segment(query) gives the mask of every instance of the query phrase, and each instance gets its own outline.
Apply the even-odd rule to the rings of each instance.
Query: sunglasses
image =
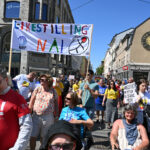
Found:
[[[49,150],[60,150],[62,148],[64,150],[72,150],[73,148],[73,143],[64,143],[66,144],[58,145],[49,145]]]
[[[90,76],[92,74],[87,74],[87,76]]]
[[[40,82],[46,82],[48,80],[46,79],[40,79]]]
[[[71,98],[66,97],[65,99],[67,100],[71,100]]]

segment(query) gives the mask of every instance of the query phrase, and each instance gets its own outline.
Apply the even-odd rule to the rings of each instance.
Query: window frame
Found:
[[[4,7],[5,5],[4,10],[4,18],[7,19],[19,19],[20,17],[20,1],[5,1],[5,3]],[[6,9],[8,3],[18,3],[19,5],[19,12],[18,17],[12,17],[10,18],[11,17],[6,17],[6,15],[7,9],[6,11],[7,7]]]
[[[43,3],[42,6],[42,20],[47,21],[48,19],[48,4],[47,3]],[[47,6],[46,15],[46,19],[47,20],[43,19],[43,11],[44,5]]]
[[[8,32],[7,31],[3,37],[2,42],[3,40],[2,51],[5,53],[9,53],[10,52],[10,48],[9,46],[9,50],[5,50],[5,45],[8,44],[11,46],[11,31]],[[9,33],[10,35],[10,41],[6,41],[6,39]]]
[[[35,2],[35,6],[34,15],[34,19],[36,20],[40,20],[40,2]],[[39,10],[38,19],[36,19],[36,4],[39,4]]]

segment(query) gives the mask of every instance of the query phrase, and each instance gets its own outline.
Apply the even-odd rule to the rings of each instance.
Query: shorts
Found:
[[[41,144],[42,148],[44,148],[46,143],[45,142],[47,138],[48,131],[50,127],[54,122],[54,117],[53,113],[48,114],[44,115],[38,115],[35,113],[33,113],[32,118],[33,123],[33,127],[31,137],[35,137],[37,138],[40,134],[40,136],[43,140],[42,145]]]
[[[102,104],[95,104],[95,110],[98,111],[105,111],[105,106],[102,106]]]

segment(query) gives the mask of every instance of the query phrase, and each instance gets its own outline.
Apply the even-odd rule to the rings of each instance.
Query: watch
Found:
[[[148,50],[150,50],[150,32],[146,32],[142,37],[141,42],[144,48]]]

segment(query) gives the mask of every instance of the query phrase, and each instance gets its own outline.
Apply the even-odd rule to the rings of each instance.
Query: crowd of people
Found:
[[[91,132],[96,117],[96,123],[102,122],[101,123],[106,125],[106,128],[111,130],[110,137],[110,142],[112,150],[116,148],[122,150],[128,149],[129,150],[143,150],[148,148],[149,144],[150,124],[150,116],[149,112],[150,100],[150,95],[147,82],[144,78],[135,83],[137,90],[136,89],[137,95],[135,101],[131,103],[125,103],[124,98],[124,88],[126,84],[134,83],[133,78],[129,78],[128,82],[112,79],[109,80],[101,79],[97,81],[93,80],[94,74],[93,70],[89,70],[85,78],[75,79],[70,80],[63,75],[61,75],[55,79],[49,74],[43,74],[37,76],[36,72],[31,72],[27,75],[23,74],[18,75],[12,79],[9,76],[6,69],[0,66],[0,138],[1,142],[0,147],[1,150],[25,150],[29,142],[30,150],[35,150],[36,144],[36,140],[39,139],[41,143],[40,150],[54,150],[58,149],[71,150],[80,150],[83,146],[83,149],[89,149],[93,141],[94,143]],[[123,113],[119,119],[118,115],[118,111],[120,107],[124,109]],[[84,141],[86,137],[88,140]]]

